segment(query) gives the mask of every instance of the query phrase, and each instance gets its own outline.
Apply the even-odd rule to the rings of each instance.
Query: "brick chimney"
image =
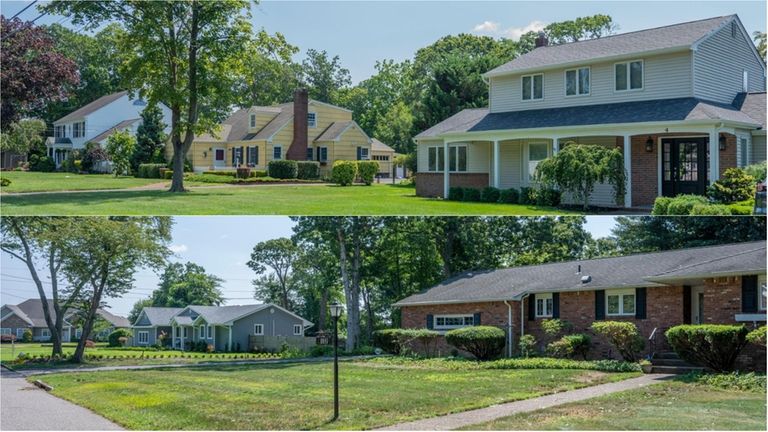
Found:
[[[535,48],[544,47],[548,46],[548,39],[546,35],[542,30],[538,34],[537,38],[535,40]]]
[[[293,108],[294,112],[293,129],[293,141],[285,156],[288,160],[305,160],[308,146],[308,93],[307,89],[296,89],[294,92],[294,103]]]

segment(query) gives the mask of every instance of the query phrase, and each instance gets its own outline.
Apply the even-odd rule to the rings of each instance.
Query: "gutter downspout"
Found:
[[[512,305],[506,300],[504,300],[504,304],[508,306],[508,323],[507,342],[508,350],[507,348],[508,358],[512,358],[512,347],[513,341],[512,328],[513,324],[512,319]]]
[[[524,309],[525,305],[525,299],[530,295],[527,293],[522,296],[520,300],[521,316],[521,323],[520,336],[522,337],[525,333],[524,334],[525,313]]]

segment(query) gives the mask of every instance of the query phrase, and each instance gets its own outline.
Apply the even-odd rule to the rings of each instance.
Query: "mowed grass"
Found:
[[[332,363],[291,364],[245,366],[229,366],[167,370],[111,371],[47,375],[42,379],[54,387],[53,394],[88,408],[130,429],[155,430],[243,430],[358,429],[371,428],[477,408],[637,376],[637,373],[606,373],[576,370],[530,370],[458,371],[376,366],[359,361],[340,363],[340,420],[334,423],[328,423],[332,414]]]
[[[459,202],[416,197],[414,187],[378,184],[373,186],[298,185],[218,186],[192,189],[188,193],[174,194],[161,190],[133,190],[106,192],[61,193],[15,196],[7,194],[2,197],[3,215],[202,215],[210,214],[229,215],[411,215],[547,215],[576,214],[553,208],[519,205]]]
[[[54,172],[50,173],[38,172],[5,171],[0,173],[0,178],[7,178],[12,181],[10,185],[0,188],[3,193],[39,192],[48,191],[69,191],[111,189],[126,189],[160,183],[169,184],[169,181],[158,179],[147,179],[124,176],[116,177],[110,174],[81,174]]]
[[[577,403],[573,403],[503,418],[495,421],[471,426],[466,430],[766,430],[766,395],[762,392],[733,391],[718,389],[711,386],[678,382],[667,382],[640,389],[627,391],[604,396]]]

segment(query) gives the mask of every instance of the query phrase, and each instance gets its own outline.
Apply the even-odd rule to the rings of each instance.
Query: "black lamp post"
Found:
[[[330,312],[334,322],[334,336],[333,340],[334,348],[334,413],[332,421],[338,420],[339,414],[338,367],[338,320],[343,312],[344,306],[337,302],[335,302],[330,305]]]

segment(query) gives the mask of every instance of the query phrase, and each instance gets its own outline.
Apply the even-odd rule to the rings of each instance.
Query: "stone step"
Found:
[[[651,373],[670,374],[685,374],[691,372],[702,372],[706,369],[702,367],[690,366],[658,366],[654,365],[652,368]]]
[[[679,356],[674,352],[658,352],[653,355],[653,359],[679,359]]]
[[[681,359],[661,359],[655,358],[650,361],[655,366],[678,366],[682,367],[689,366],[691,365],[685,361]]]

